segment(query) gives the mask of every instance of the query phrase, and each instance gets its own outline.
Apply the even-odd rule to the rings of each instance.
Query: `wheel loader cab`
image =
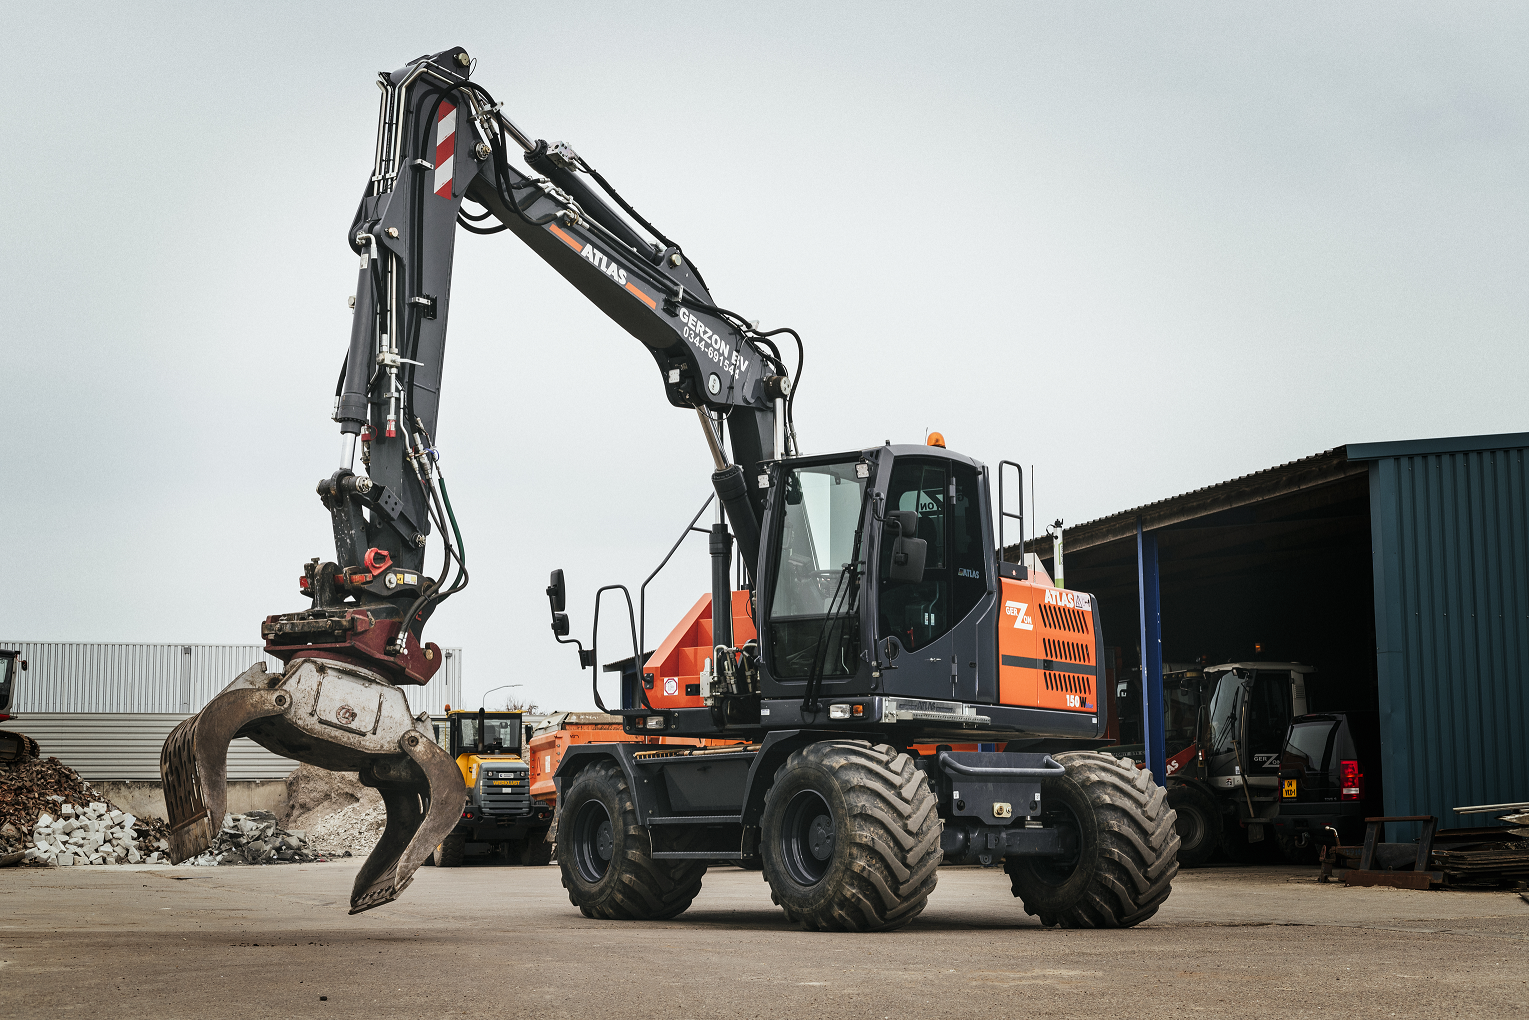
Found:
[[[448,713],[446,724],[447,749],[458,766],[470,791],[476,788],[480,773],[491,764],[520,763],[523,735],[522,712],[457,711]]]
[[[887,446],[867,451],[791,461],[777,471],[766,516],[758,593],[762,638],[762,692],[765,697],[802,697],[811,679],[824,695],[893,693],[922,698],[988,702],[997,700],[997,569],[986,470],[980,463],[938,447]]]

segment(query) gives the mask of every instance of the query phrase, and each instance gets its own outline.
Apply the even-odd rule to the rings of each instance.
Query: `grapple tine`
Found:
[[[387,809],[386,831],[356,877],[351,900],[352,914],[395,900],[409,884],[417,868],[457,823],[466,800],[466,787],[452,757],[429,737],[426,716],[412,717],[403,691],[378,675],[349,663],[307,657],[294,659],[281,675],[268,674],[263,663],[254,665],[172,733],[162,749],[161,768],[171,826],[171,861],[178,863],[210,848],[220,828],[226,806],[227,752],[230,741],[241,733],[272,752],[333,771],[358,772],[363,783],[379,789]]]
[[[198,714],[180,723],[165,742],[161,754],[161,773],[170,829],[168,857],[173,865],[194,857],[210,848],[222,824],[227,802],[227,755],[229,744],[243,727],[256,719],[283,714],[292,702],[287,692],[243,686],[254,672],[266,676],[263,663],[244,674],[211,701]]]
[[[385,831],[355,879],[351,900],[351,914],[376,907],[396,899],[412,881],[413,874],[458,821],[466,800],[466,790],[460,772],[446,750],[413,730],[400,738],[397,745],[425,777],[422,785],[416,776],[400,781],[390,780],[380,765],[363,774],[363,782],[378,787],[387,810]]]

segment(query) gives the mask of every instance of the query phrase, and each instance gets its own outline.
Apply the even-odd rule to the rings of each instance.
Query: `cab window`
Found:
[[[457,754],[474,752],[487,753],[517,752],[520,746],[520,720],[518,716],[486,716],[483,721],[481,748],[479,742],[479,718],[475,715],[457,716],[452,720],[453,738]]]
[[[888,536],[881,544],[879,569],[878,638],[895,636],[907,650],[922,648],[947,632],[971,611],[987,592],[979,476],[976,468],[958,462],[902,457],[893,466],[886,504],[889,509],[917,512],[916,537],[925,541],[927,548],[923,580],[916,582],[889,579],[893,543]]]
[[[859,663],[859,572],[857,568],[865,486],[854,461],[797,468],[787,477],[769,627],[770,667],[776,678],[789,680],[852,675]]]

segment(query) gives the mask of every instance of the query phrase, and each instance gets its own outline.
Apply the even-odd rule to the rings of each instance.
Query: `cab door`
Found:
[[[1249,779],[1258,780],[1259,786],[1274,786],[1278,776],[1280,762],[1292,716],[1292,696],[1291,673],[1287,670],[1273,670],[1259,669],[1247,693],[1246,717]]]
[[[993,641],[996,594],[990,588],[991,562],[989,528],[985,518],[986,496],[979,469],[970,463],[939,456],[897,456],[891,470],[885,498],[886,510],[916,513],[916,537],[927,543],[924,573],[918,582],[891,579],[892,543],[884,538],[879,545],[874,626],[877,647],[884,654],[890,647],[897,671],[889,682],[900,693],[922,697],[990,703],[997,699],[996,652]]]

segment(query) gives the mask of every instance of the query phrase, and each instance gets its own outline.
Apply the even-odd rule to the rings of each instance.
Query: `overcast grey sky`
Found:
[[[335,467],[332,384],[348,338],[356,267],[344,237],[371,166],[378,71],[459,43],[480,59],[476,75],[532,137],[569,141],[699,263],[721,304],[804,335],[809,349],[796,411],[804,449],[820,452],[921,439],[929,427],[973,457],[1035,464],[1040,518],[1077,522],[1346,443],[1524,430],[1529,230],[1529,9],[1522,4],[789,4],[367,4],[5,5],[8,45],[29,70],[9,77],[0,119],[11,152],[0,213],[7,305],[0,324],[5,460],[0,638],[35,640],[255,642],[263,616],[306,606],[295,585],[302,561],[334,550],[313,484]],[[514,239],[463,235],[458,242],[439,441],[473,567],[473,585],[438,614],[427,637],[463,648],[470,695],[510,682],[548,708],[589,707],[589,675],[548,634],[543,590],[550,567],[568,570],[576,633],[585,634],[595,586],[643,579],[709,491],[709,461],[693,417],[666,404],[650,356]],[[708,585],[704,541],[697,538],[654,586],[652,644]]]

